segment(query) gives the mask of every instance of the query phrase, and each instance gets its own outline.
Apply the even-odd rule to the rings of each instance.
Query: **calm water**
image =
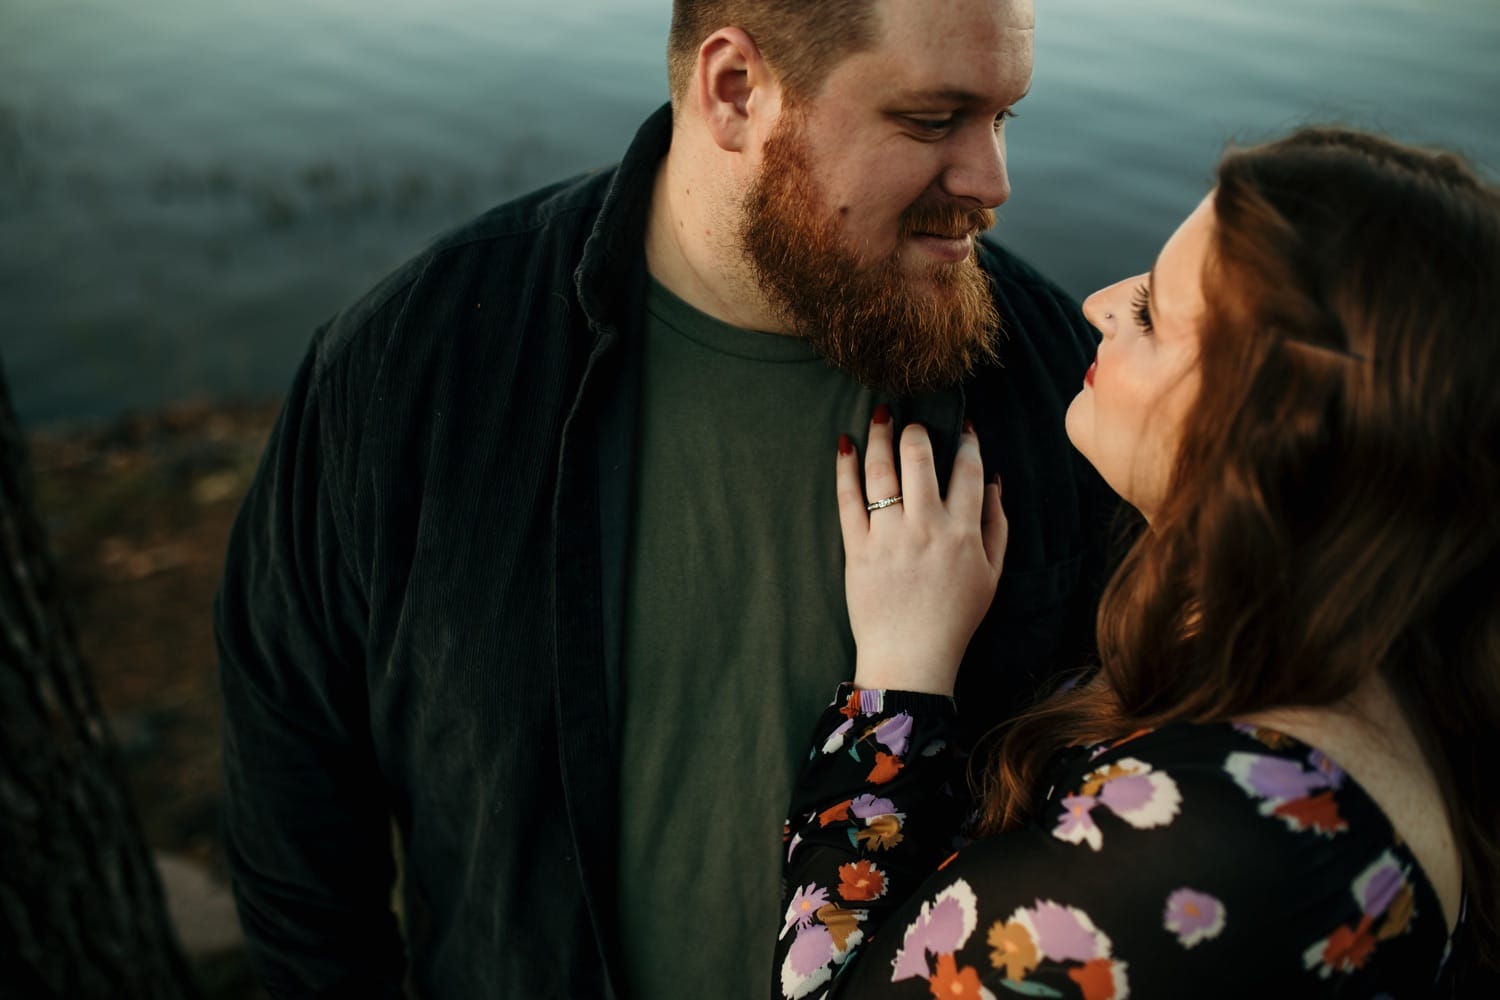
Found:
[[[283,389],[313,327],[438,232],[499,200],[548,180],[617,159],[640,120],[665,97],[663,56],[669,0],[260,0],[232,5],[190,0],[3,0],[0,4],[0,346],[21,417],[32,424],[85,420],[193,395],[267,395]],[[1302,121],[1336,118],[1463,150],[1494,174],[1500,170],[1500,0],[1038,0],[1037,77],[1020,119],[1009,126],[1014,197],[1001,214],[1003,238],[1077,294],[1146,266],[1161,241],[1205,191],[1213,159],[1227,140],[1265,138]]]

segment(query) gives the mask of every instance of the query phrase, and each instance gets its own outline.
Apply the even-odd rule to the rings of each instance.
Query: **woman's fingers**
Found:
[[[886,404],[880,404],[876,409],[870,426],[865,457],[865,490],[869,503],[902,495],[901,484],[896,472],[893,450],[893,428],[890,411]],[[885,517],[899,517],[899,505],[894,505],[871,513]]]
[[[929,511],[940,510],[942,501],[937,484],[933,452],[929,435],[921,424],[910,424],[903,429],[901,436],[901,487],[905,507],[914,514],[924,514]]]
[[[1000,483],[998,477],[984,486],[983,493],[983,508],[981,520],[981,529],[986,558],[997,578],[1001,571],[1008,542],[1008,520],[1005,515],[1002,503]]]
[[[846,554],[853,552],[868,533],[868,517],[865,496],[860,480],[858,456],[852,443],[847,435],[840,435],[836,465],[836,486],[840,526]]]
[[[975,524],[980,521],[985,489],[983,463],[978,438],[972,423],[965,419],[950,478],[947,499],[949,512],[961,524]]]

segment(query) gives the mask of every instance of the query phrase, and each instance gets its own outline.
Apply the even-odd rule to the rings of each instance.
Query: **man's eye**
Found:
[[[1017,113],[1011,110],[1007,109],[998,114],[994,120],[994,126],[997,131],[1004,126],[1005,121],[1018,117]]]
[[[938,117],[907,116],[908,123],[919,131],[933,133],[940,133],[951,127],[955,121],[953,115]]]

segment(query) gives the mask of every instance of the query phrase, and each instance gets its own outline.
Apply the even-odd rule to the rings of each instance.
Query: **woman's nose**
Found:
[[[1115,323],[1114,311],[1109,304],[1109,287],[1092,293],[1083,301],[1082,310],[1086,319],[1106,337],[1113,336]]]
[[[1083,302],[1083,312],[1086,319],[1107,337],[1115,334],[1120,323],[1126,321],[1130,297],[1134,289],[1147,279],[1144,274],[1124,279],[1091,294]]]

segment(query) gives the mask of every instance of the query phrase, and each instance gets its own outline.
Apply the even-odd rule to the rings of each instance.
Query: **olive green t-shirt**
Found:
[[[735,328],[701,313],[653,281],[647,300],[642,404],[625,613],[618,899],[629,994],[635,1000],[684,997],[762,997],[770,995],[772,945],[780,927],[781,831],[790,790],[805,754],[810,728],[840,682],[852,673],[854,648],[846,611],[834,475],[838,436],[843,432],[862,445],[875,402],[869,391],[822,361],[802,339]]]

